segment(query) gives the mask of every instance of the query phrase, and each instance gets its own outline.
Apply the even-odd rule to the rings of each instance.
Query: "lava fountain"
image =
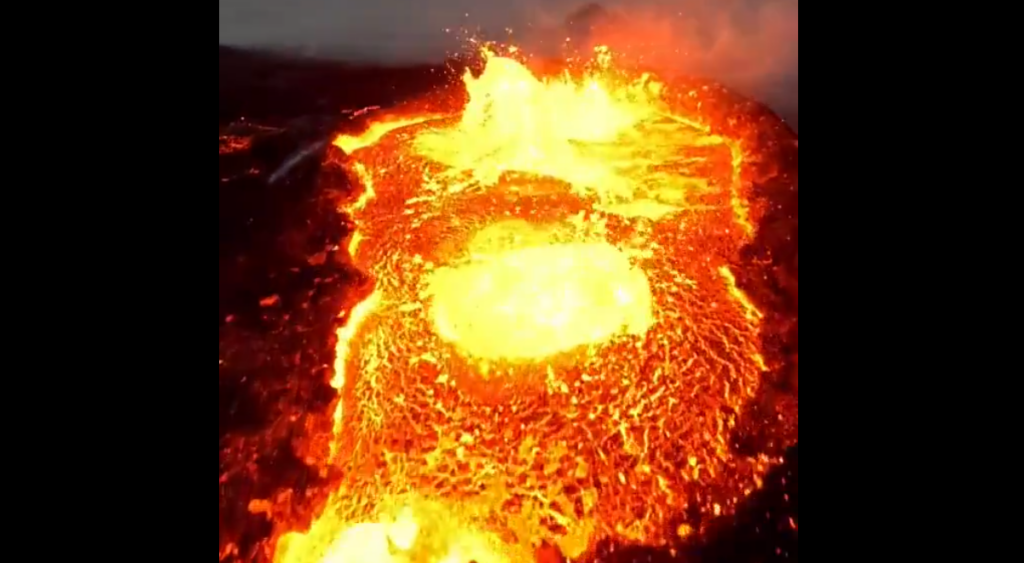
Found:
[[[737,285],[734,270],[742,249],[753,240],[765,207],[751,192],[756,156],[746,126],[716,112],[701,89],[674,91],[650,77],[614,70],[605,51],[583,70],[539,79],[516,59],[489,55],[482,73],[463,77],[469,102],[457,113],[443,111],[450,94],[438,93],[429,110],[373,123],[363,135],[339,135],[334,144],[346,153],[345,169],[358,187],[341,210],[355,228],[347,244],[352,264],[373,280],[367,297],[346,314],[339,332],[333,386],[338,390],[333,435],[324,463],[340,470],[337,486],[309,530],[279,536],[276,563],[444,562],[511,563],[530,561],[536,544],[553,543],[571,558],[584,553],[600,538],[655,545],[671,544],[695,528],[687,523],[728,512],[758,485],[773,458],[738,454],[729,439],[778,358],[760,336],[765,315]],[[795,408],[772,434],[780,445],[795,441]]]

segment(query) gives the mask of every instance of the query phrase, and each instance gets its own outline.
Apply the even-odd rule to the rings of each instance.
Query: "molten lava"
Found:
[[[646,75],[632,79],[611,68],[603,51],[583,74],[540,79],[514,59],[490,56],[480,77],[464,76],[470,102],[459,115],[427,114],[376,123],[362,136],[340,136],[335,143],[349,154],[348,170],[362,188],[342,210],[357,228],[348,245],[353,264],[374,279],[373,293],[350,312],[339,332],[334,383],[339,392],[330,460],[343,476],[309,531],[283,534],[277,544],[276,563],[440,562],[517,563],[530,561],[534,546],[546,540],[574,557],[602,538],[663,545],[689,526],[676,519],[681,513],[719,515],[757,487],[771,459],[744,457],[729,447],[728,438],[768,368],[758,334],[763,315],[736,285],[730,266],[753,234],[759,210],[748,202],[742,141],[712,132],[716,116],[700,112],[699,91],[672,93]]]
[[[430,275],[426,295],[432,299],[430,314],[437,334],[472,356],[496,360],[519,360],[540,359],[587,344],[603,342],[624,328],[629,334],[642,335],[652,323],[651,294],[645,274],[631,265],[626,255],[608,243],[577,243],[528,246],[490,256],[473,253],[474,259],[468,265],[439,268]]]

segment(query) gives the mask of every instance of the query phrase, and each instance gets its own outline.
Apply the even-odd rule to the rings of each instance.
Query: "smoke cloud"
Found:
[[[566,42],[584,49],[600,43],[610,46],[616,54],[634,59],[663,73],[704,76],[718,80],[773,107],[795,127],[797,118],[798,34],[797,0],[606,0],[599,3],[611,16],[569,26],[566,19],[588,2],[584,0],[517,0],[510,2],[470,0],[220,0],[220,44],[295,51],[308,55],[387,64],[437,62],[463,47],[464,30],[492,39],[506,39],[533,52],[548,53],[565,48]]]

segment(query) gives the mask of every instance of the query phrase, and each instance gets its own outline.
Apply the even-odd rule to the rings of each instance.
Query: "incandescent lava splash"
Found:
[[[692,529],[680,515],[718,516],[756,488],[772,459],[735,453],[728,440],[773,361],[758,335],[764,315],[736,285],[732,268],[741,249],[752,240],[761,210],[750,196],[743,136],[720,133],[722,117],[703,107],[700,90],[673,92],[651,77],[614,70],[607,52],[600,51],[583,70],[540,79],[516,59],[489,55],[481,75],[463,77],[469,100],[460,113],[428,112],[375,122],[363,136],[339,136],[334,143],[347,154],[346,169],[361,188],[341,209],[355,229],[347,245],[353,264],[372,278],[372,290],[348,314],[339,332],[333,384],[339,393],[327,463],[339,469],[338,485],[309,530],[280,535],[275,556],[276,563],[443,562],[530,562],[535,545],[549,541],[574,558],[603,538],[654,545],[672,544]],[[785,444],[795,440],[795,424],[777,438]],[[444,107],[450,93],[438,92],[436,108]]]

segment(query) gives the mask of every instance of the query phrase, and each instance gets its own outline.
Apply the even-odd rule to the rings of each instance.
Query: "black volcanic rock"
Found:
[[[219,52],[219,112],[221,125],[245,118],[267,122],[313,114],[326,114],[373,105],[387,106],[403,101],[404,96],[442,86],[462,73],[457,61],[441,61],[435,65],[420,65],[397,68],[382,66],[358,66],[334,60],[307,58],[290,58],[277,53],[240,50],[221,46]]]

